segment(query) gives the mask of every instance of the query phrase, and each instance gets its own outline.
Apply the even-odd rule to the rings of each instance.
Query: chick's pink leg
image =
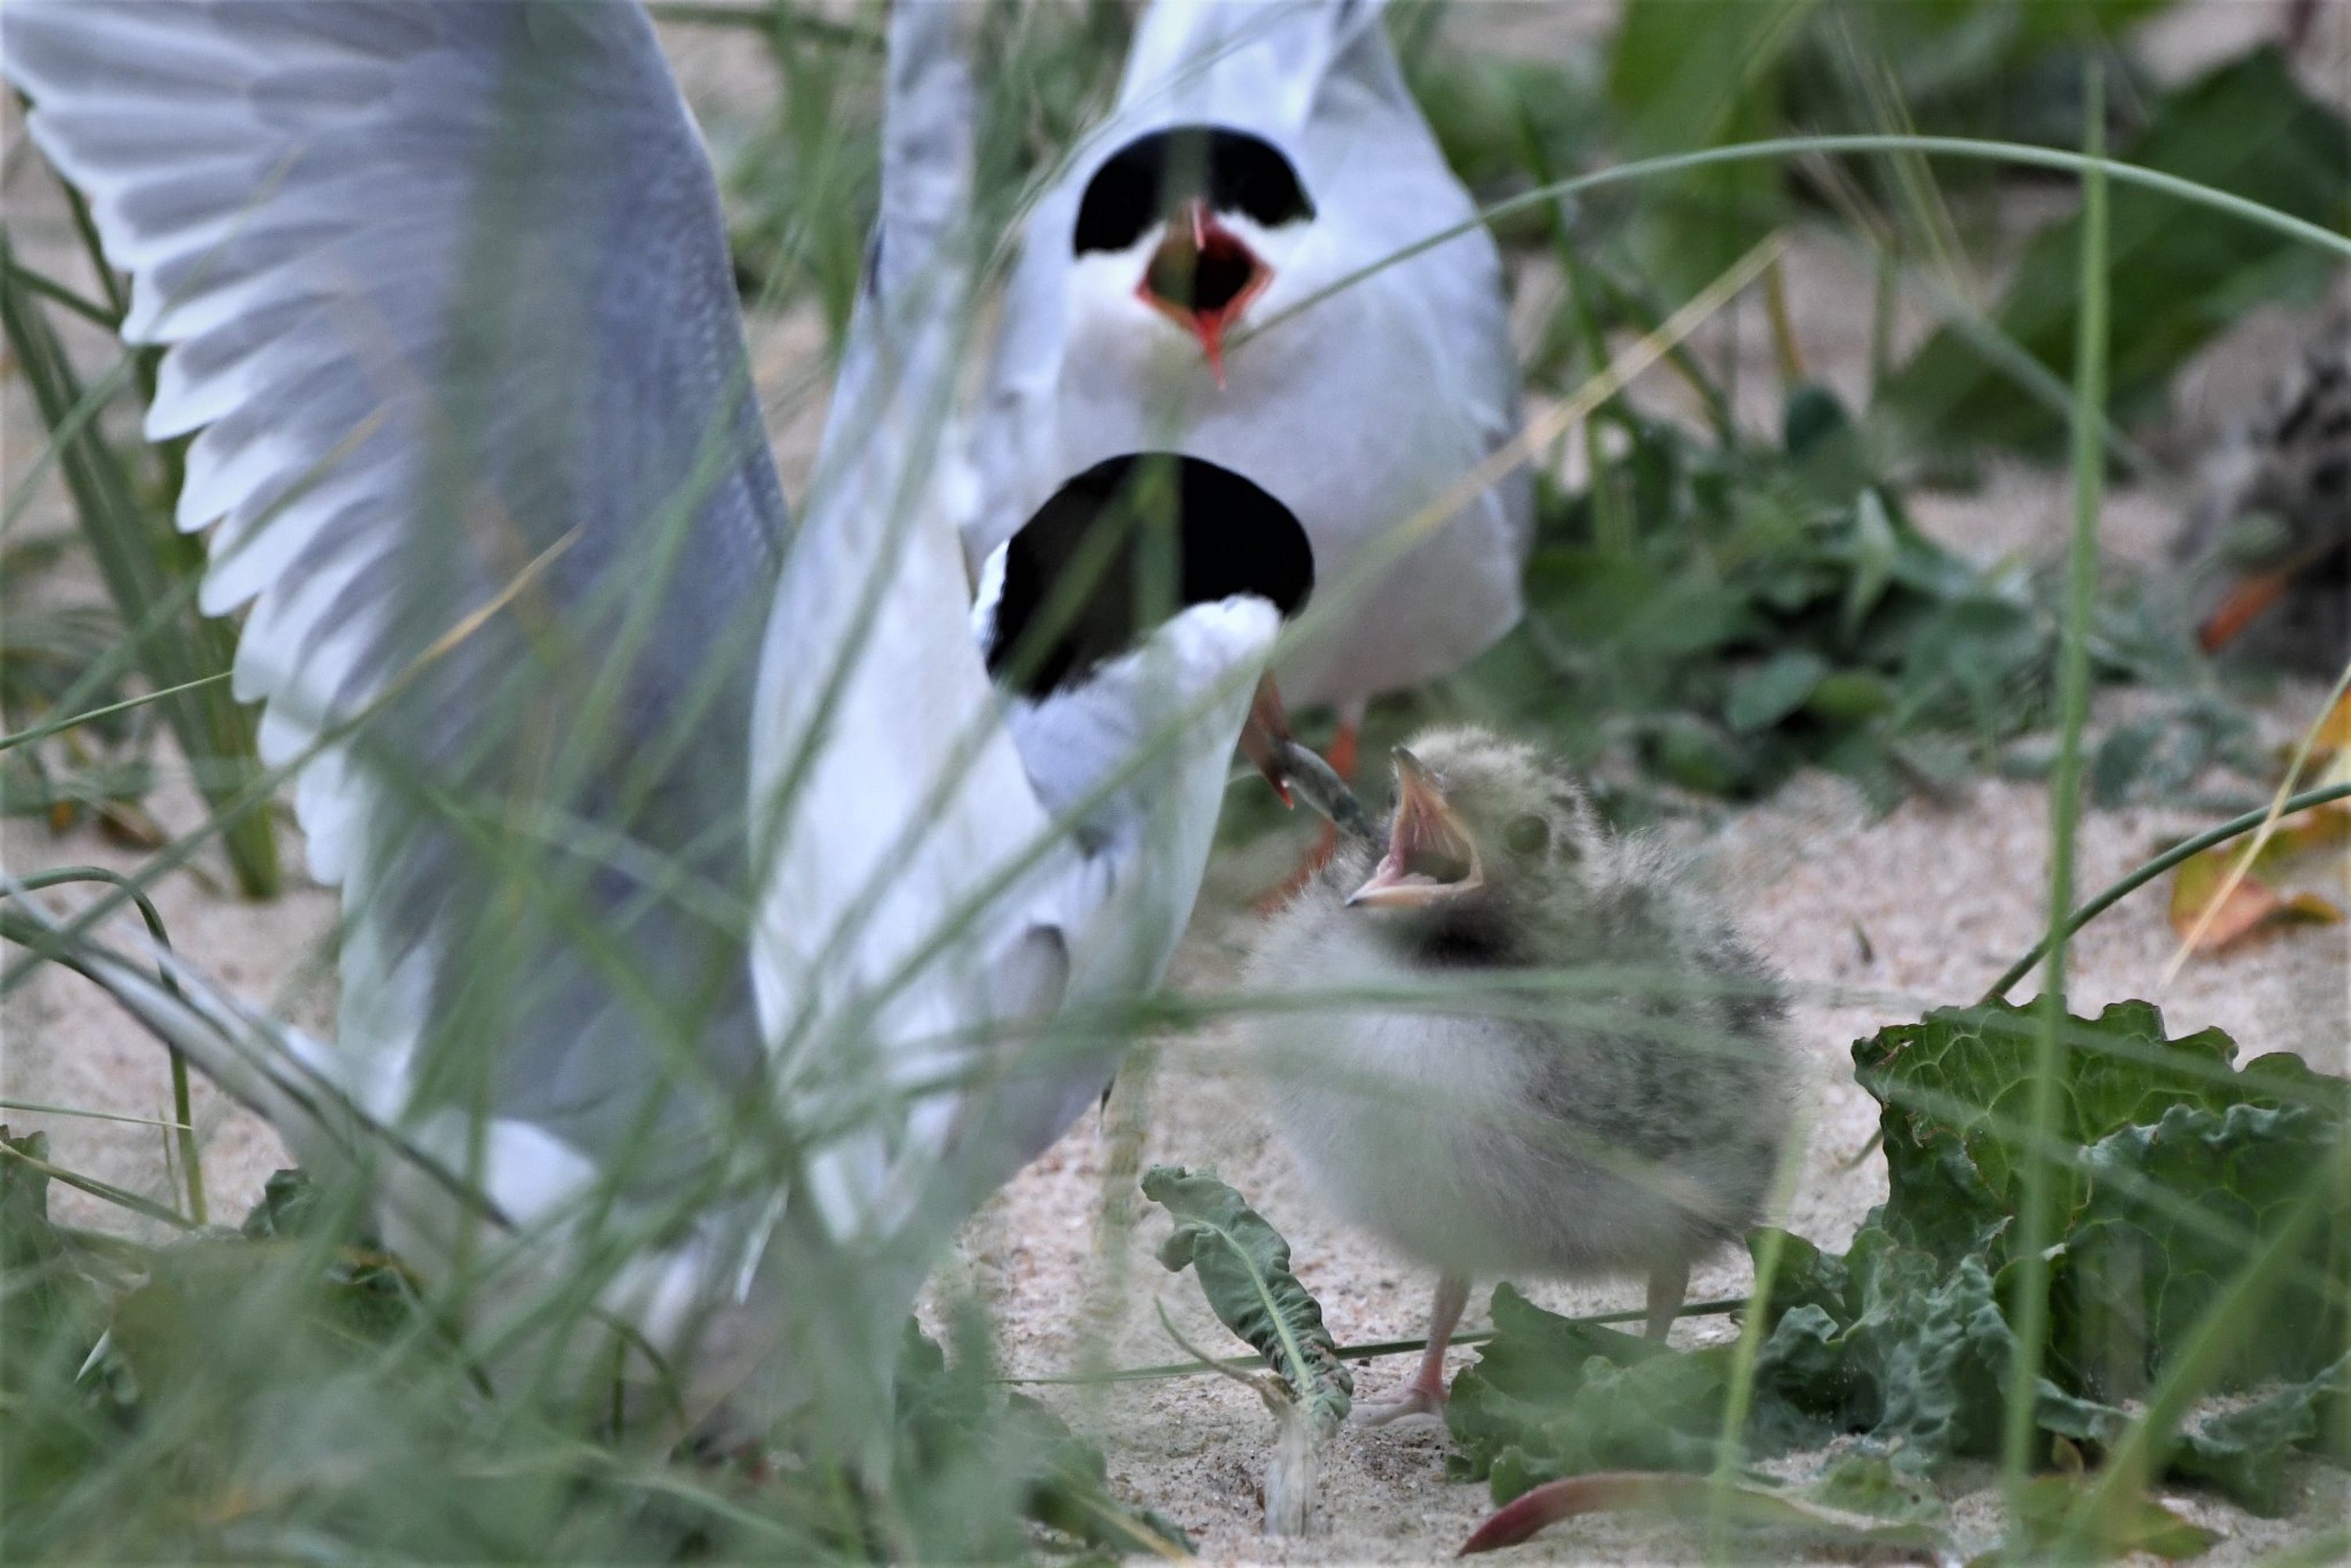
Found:
[[[1449,1340],[1467,1305],[1470,1281],[1465,1276],[1447,1275],[1440,1280],[1432,1309],[1426,1346],[1416,1375],[1397,1395],[1383,1400],[1359,1403],[1354,1407],[1353,1421],[1365,1426],[1384,1425],[1414,1416],[1440,1416],[1447,1399],[1443,1368]]]

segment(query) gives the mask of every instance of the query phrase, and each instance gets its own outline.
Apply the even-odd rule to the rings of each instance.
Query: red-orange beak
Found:
[[[1223,340],[1228,330],[1272,278],[1272,271],[1238,235],[1224,226],[1201,199],[1188,200],[1168,222],[1166,234],[1136,286],[1135,297],[1196,336],[1218,386],[1224,386]]]
[[[1295,745],[1273,675],[1270,672],[1260,678],[1240,738],[1240,748],[1277,792],[1286,807],[1293,803],[1288,778],[1287,758]]]
[[[1400,746],[1393,752],[1399,792],[1388,850],[1368,880],[1347,898],[1349,907],[1419,908],[1483,886],[1482,863],[1471,835],[1446,800],[1434,776],[1408,751]]]
[[[2270,610],[2283,596],[2292,580],[2292,570],[2278,570],[2250,576],[2237,584],[2218,609],[2199,627],[2199,643],[2204,653],[2217,653]]]

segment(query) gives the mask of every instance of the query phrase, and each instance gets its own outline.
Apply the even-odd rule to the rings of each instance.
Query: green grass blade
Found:
[[[179,1050],[168,1047],[172,1084],[179,1162],[184,1172],[190,1218],[200,1227],[209,1221],[200,1155],[193,1123],[191,1089],[186,1058]],[[110,869],[92,865],[77,865],[57,869],[19,879],[14,885],[28,892],[73,882],[96,881],[113,885],[134,901],[153,941],[167,951],[172,945],[159,912],[135,882]],[[177,995],[178,988],[167,968],[160,976],[163,988]]]
[[[2089,685],[2088,640],[2095,609],[2097,529],[2105,461],[2103,434],[2107,324],[2107,186],[2103,158],[2104,80],[2102,68],[2094,61],[2087,72],[2079,318],[2073,421],[2074,498],[2066,603],[2060,642],[2058,678],[2061,741],[2051,800],[2050,941],[2030,1104],[2030,1127],[2037,1140],[2052,1137],[2056,1124],[2065,1003],[2066,923],[2074,903],[2075,837],[2084,766],[2083,744]],[[2020,1511],[2038,1438],[2037,1392],[2049,1322],[2047,1248],[2052,1238],[2052,1170],[2046,1158],[2028,1163],[2019,1216],[2018,1284],[2014,1303],[2017,1352],[2011,1372],[2001,1451],[2004,1487],[2012,1511]]]
[[[201,570],[202,549],[141,507],[128,467],[90,422],[68,430],[86,396],[53,327],[25,284],[5,239],[0,237],[0,323],[52,434],[63,432],[58,459],[87,542],[125,625],[141,625],[149,609]],[[148,640],[140,664],[158,687],[191,687],[161,705],[204,796],[216,810],[236,798],[257,767],[255,716],[212,677],[227,671],[234,655],[234,633],[226,624],[190,613]],[[273,896],[281,882],[275,834],[266,812],[250,812],[228,826],[223,840],[240,887],[249,897]]]
[[[135,696],[113,704],[44,722],[29,728],[0,737],[0,753],[117,714],[145,706],[228,679],[229,672],[224,670],[181,685]]]
[[[1970,138],[1881,134],[1850,134],[1769,139],[1622,163],[1529,190],[1484,208],[1476,215],[1340,277],[1230,340],[1231,350],[1379,271],[1448,242],[1459,235],[1557,199],[1611,185],[1653,180],[1708,165],[1824,154],[1908,152],[2009,163],[2083,176],[2095,168],[2113,182],[2138,185],[2232,215],[2351,259],[2351,235],[2341,235],[2265,204],[2176,175],[2110,159],[2022,143]]]

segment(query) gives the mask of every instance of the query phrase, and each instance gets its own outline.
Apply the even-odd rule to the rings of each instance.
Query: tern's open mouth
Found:
[[[1166,235],[1152,256],[1135,289],[1136,298],[1196,335],[1220,386],[1223,382],[1223,338],[1270,281],[1273,270],[1237,235],[1222,224],[1203,202],[1186,202],[1168,221]]]
[[[1437,781],[1410,752],[1400,747],[1395,752],[1398,798],[1388,849],[1369,880],[1349,896],[1350,907],[1419,908],[1484,885],[1482,866],[1475,843],[1445,798]]]

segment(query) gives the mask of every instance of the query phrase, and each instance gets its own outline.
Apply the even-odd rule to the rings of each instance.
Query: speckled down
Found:
[[[1485,994],[1489,1004],[1455,1012],[1396,1004],[1276,1009],[1249,1020],[1244,1048],[1266,1077],[1269,1110],[1315,1188],[1336,1208],[1422,1262],[1456,1275],[1574,1275],[1675,1269],[1741,1235],[1760,1216],[1785,1135],[1789,1068],[1782,989],[1715,902],[1694,889],[1679,857],[1651,836],[1617,833],[1596,823],[1573,779],[1533,747],[1477,729],[1447,729],[1407,742],[1479,845],[1479,885],[1416,910],[1350,906],[1347,895],[1371,874],[1378,846],[1353,843],[1264,927],[1249,967],[1249,989],[1279,996],[1430,986],[1506,986],[1515,975],[1573,984],[1590,977],[1598,988]],[[1517,821],[1545,825],[1531,847],[1513,850],[1503,834]]]

